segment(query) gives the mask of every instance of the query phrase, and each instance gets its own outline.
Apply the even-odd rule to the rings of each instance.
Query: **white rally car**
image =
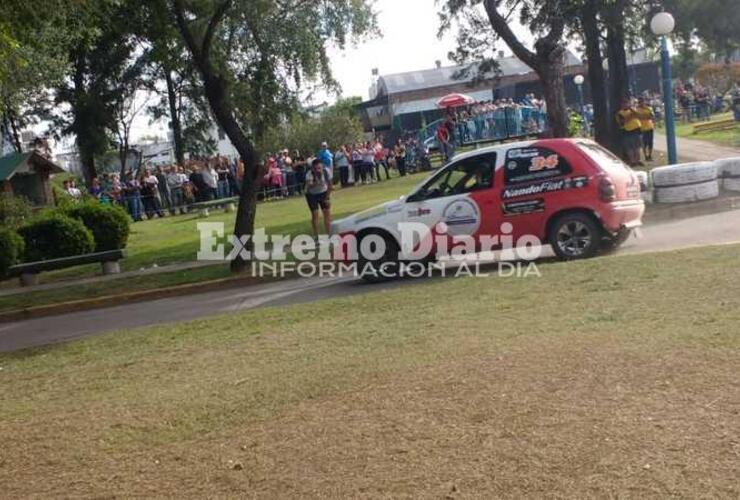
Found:
[[[356,258],[361,264],[378,266],[403,259],[408,252],[407,241],[402,241],[402,228],[412,223],[428,227],[432,236],[428,259],[436,255],[435,229],[443,226],[446,237],[470,236],[479,248],[485,239],[487,245],[505,226],[514,242],[526,234],[551,245],[561,259],[575,259],[593,256],[603,245],[617,245],[626,239],[632,229],[639,226],[646,206],[640,197],[639,182],[634,172],[614,155],[592,141],[583,139],[544,139],[491,146],[456,156],[451,162],[423,181],[408,195],[335,222],[332,228],[333,234],[354,239],[359,247],[364,238],[382,239],[386,250],[383,255],[365,259],[360,251]],[[344,260],[353,260],[354,256],[344,255]]]

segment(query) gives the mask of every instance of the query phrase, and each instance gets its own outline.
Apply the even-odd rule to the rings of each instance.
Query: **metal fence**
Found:
[[[482,141],[489,141],[504,140],[540,134],[547,128],[547,117],[545,112],[540,108],[528,106],[508,106],[471,116],[464,120],[456,120],[454,125],[453,140],[457,146]],[[446,120],[440,119],[426,126],[418,132],[418,140],[428,146],[436,147],[436,130]]]

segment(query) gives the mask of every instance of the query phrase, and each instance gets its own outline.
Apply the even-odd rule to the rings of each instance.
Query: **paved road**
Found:
[[[700,161],[709,161],[723,158],[740,157],[740,148],[720,145],[708,141],[683,137],[677,137],[677,149],[679,160],[683,162]],[[655,147],[656,151],[664,152],[667,151],[666,136],[657,132],[655,135]]]
[[[295,280],[246,288],[242,290],[232,289],[95,310],[79,312],[0,325],[0,353],[28,347],[43,345],[111,331],[194,319],[213,315],[263,307],[288,305],[407,286],[428,282],[428,279],[404,280],[378,285],[367,285],[353,278],[320,278]],[[625,244],[619,254],[626,254],[659,251],[715,244],[740,242],[740,210],[644,227],[638,238],[633,238]]]

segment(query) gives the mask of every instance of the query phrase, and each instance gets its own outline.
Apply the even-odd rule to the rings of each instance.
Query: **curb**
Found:
[[[105,296],[92,299],[84,299],[47,305],[30,307],[13,311],[0,312],[0,323],[13,322],[67,313],[98,309],[133,303],[194,294],[240,287],[247,287],[279,281],[279,278],[259,278],[250,276],[239,277],[200,282],[148,290],[144,290],[115,295]]]

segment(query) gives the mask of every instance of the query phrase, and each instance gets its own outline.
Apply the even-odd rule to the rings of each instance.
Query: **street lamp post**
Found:
[[[653,33],[661,38],[661,56],[663,85],[663,89],[668,157],[668,164],[677,164],[677,153],[674,114],[670,55],[667,43],[667,37],[673,30],[675,26],[675,21],[672,15],[666,12],[660,12],[653,17],[650,24],[651,29]]]
[[[578,97],[579,111],[583,116],[584,112],[583,86],[585,79],[583,75],[579,74],[574,77],[573,80],[577,88],[578,93]]]

